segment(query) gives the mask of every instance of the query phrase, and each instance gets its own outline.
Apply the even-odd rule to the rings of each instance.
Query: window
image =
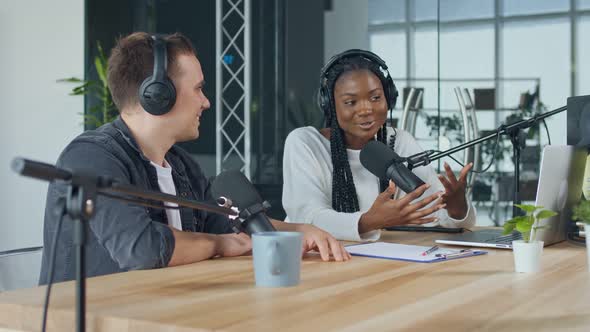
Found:
[[[502,37],[504,44],[502,55],[502,66],[501,77],[540,77],[540,99],[551,110],[566,104],[566,97],[570,95],[570,59],[569,55],[570,43],[570,27],[568,18],[557,19],[535,21],[535,25],[528,22],[518,22],[506,23],[502,32]],[[503,81],[502,86],[502,105],[506,108],[514,108],[519,104],[520,93],[535,88],[529,81]],[[552,135],[552,144],[566,144],[566,114],[562,113],[547,119],[547,124]],[[550,46],[546,41],[551,41]]]
[[[388,66],[388,70],[392,77],[406,77],[406,37],[404,31],[392,31],[390,32],[375,32],[370,35],[370,49],[384,60]]]
[[[411,2],[415,5],[412,10],[412,19],[415,21],[437,20],[437,12],[438,0],[415,0]]]
[[[494,17],[494,0],[440,0],[440,7],[441,21],[450,21],[454,20],[467,19],[490,18]]]
[[[368,2],[369,20],[370,24],[379,24],[397,22],[404,22],[406,15],[406,4],[405,0],[369,0]]]
[[[590,37],[590,16],[584,16],[579,18],[578,22],[577,49],[577,53],[576,57],[577,61],[577,81],[578,85],[576,90],[576,95],[590,95],[590,63],[585,59],[590,59],[590,45],[587,41]]]
[[[580,10],[586,10],[590,9],[590,0],[577,0],[577,9]]]
[[[503,13],[505,16],[516,15],[521,15],[538,14],[547,13],[569,11],[569,4],[570,0],[516,0],[518,1],[510,0],[503,0]]]

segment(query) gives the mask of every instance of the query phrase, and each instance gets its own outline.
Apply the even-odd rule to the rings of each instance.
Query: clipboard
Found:
[[[424,263],[429,263],[438,262],[481,255],[487,254],[486,251],[467,249],[458,250],[458,249],[441,248],[431,253],[424,256],[421,254],[432,247],[380,242],[367,243],[349,245],[344,248],[351,254],[350,255],[385,259]]]

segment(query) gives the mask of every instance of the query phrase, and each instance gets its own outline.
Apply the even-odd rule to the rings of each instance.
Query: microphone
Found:
[[[242,222],[241,226],[246,233],[250,235],[259,232],[271,232],[276,230],[265,213],[266,209],[269,207],[269,203],[263,201],[259,194],[252,184],[245,175],[238,171],[226,171],[219,174],[212,183],[211,191],[214,197],[219,197],[232,202],[233,206],[237,207],[240,212],[239,217]]]
[[[53,165],[21,158],[14,158],[11,164],[12,170],[21,175],[35,178],[47,181],[62,180],[67,181],[72,178],[72,174],[65,170],[58,168]]]
[[[373,174],[379,178],[387,181],[391,180],[402,190],[406,193],[410,193],[422,185],[424,185],[423,181],[413,173],[403,164],[407,159],[401,157],[391,149],[384,144],[378,141],[369,141],[363,148],[360,153],[360,161],[363,166]]]

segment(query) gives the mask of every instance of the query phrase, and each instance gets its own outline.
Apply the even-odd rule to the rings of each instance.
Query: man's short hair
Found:
[[[120,38],[111,52],[108,62],[107,76],[108,86],[111,92],[112,98],[114,103],[120,112],[126,107],[129,107],[139,103],[139,98],[138,91],[141,84],[147,77],[153,74],[154,61],[153,46],[153,41],[150,34],[143,32],[136,32],[127,36]],[[175,33],[163,37],[167,45],[167,73],[171,80],[178,74],[177,59],[180,54],[196,56],[196,52],[190,40],[185,36],[179,33]]]

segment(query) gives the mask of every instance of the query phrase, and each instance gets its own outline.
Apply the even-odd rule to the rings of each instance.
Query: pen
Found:
[[[439,249],[438,245],[434,245],[434,246],[430,248],[422,253],[422,256],[425,256]]]
[[[434,255],[437,257],[448,258],[459,257],[468,254],[472,252],[473,251],[469,249],[465,249],[463,250],[458,251],[460,252],[445,254],[438,254]]]

